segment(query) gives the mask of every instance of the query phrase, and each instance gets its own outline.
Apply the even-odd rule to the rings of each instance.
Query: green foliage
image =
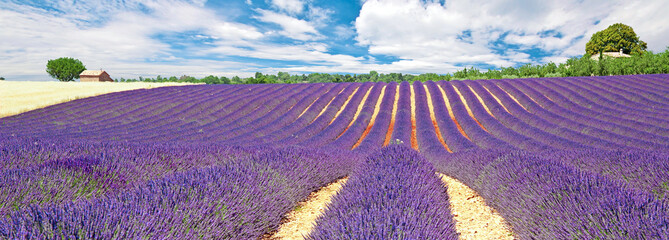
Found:
[[[126,82],[142,81],[147,82],[185,82],[215,84],[254,84],[277,83],[314,83],[337,82],[375,82],[428,81],[474,79],[501,79],[524,78],[583,76],[596,76],[669,73],[669,48],[664,52],[656,54],[650,52],[640,55],[633,55],[629,58],[606,58],[599,60],[592,60],[588,54],[581,57],[574,57],[559,65],[552,62],[541,65],[526,64],[517,68],[509,67],[503,67],[499,69],[488,69],[485,73],[474,67],[465,68],[452,74],[425,73],[418,75],[395,73],[384,74],[373,70],[368,74],[359,74],[355,75],[347,74],[312,73],[305,75],[291,75],[285,72],[279,72],[275,75],[257,72],[254,77],[242,78],[235,76],[231,78],[210,75],[201,79],[185,75],[179,78],[173,76],[168,78],[158,76],[154,78],[125,79],[121,78],[115,81]]]
[[[0,77],[0,80],[5,80],[5,78],[4,77]]]
[[[634,31],[631,27],[621,23],[617,23],[610,26],[606,29],[593,34],[590,40],[586,45],[586,53],[592,55],[596,55],[602,52],[618,52],[621,48],[625,54],[643,54],[647,47],[647,43],[641,41]]]
[[[86,69],[82,62],[77,59],[65,57],[52,60],[48,60],[46,68],[47,73],[52,77],[64,82],[70,81],[74,81],[74,79],[79,79],[79,74]]]

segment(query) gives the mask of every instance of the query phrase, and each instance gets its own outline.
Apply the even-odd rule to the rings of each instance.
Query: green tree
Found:
[[[46,72],[52,77],[64,82],[71,81],[75,79],[79,79],[79,74],[87,68],[77,59],[65,57],[52,60],[48,60]]]
[[[621,49],[627,54],[642,54],[647,48],[647,44],[643,40],[642,42],[631,27],[621,23],[617,23],[610,26],[606,29],[593,34],[590,40],[586,45],[586,53],[592,55],[596,55],[602,52],[615,52]]]
[[[4,77],[0,77],[0,80],[5,80],[5,78]]]

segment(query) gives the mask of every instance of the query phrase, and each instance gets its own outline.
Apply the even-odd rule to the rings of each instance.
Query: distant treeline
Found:
[[[600,56],[598,60],[592,60],[590,55],[585,55],[580,58],[576,57],[568,59],[566,63],[556,64],[552,62],[542,65],[535,65],[527,64],[517,68],[512,67],[497,69],[490,69],[484,72],[474,67],[466,68],[451,74],[426,73],[418,75],[395,73],[384,74],[373,71],[367,74],[339,74],[317,73],[294,75],[284,72],[279,72],[275,75],[257,72],[254,77],[242,78],[237,76],[230,78],[222,76],[220,77],[211,75],[203,78],[196,78],[191,76],[146,78],[132,79],[117,78],[116,82],[184,82],[214,84],[250,84],[273,83],[310,83],[333,82],[380,82],[425,81],[477,79],[497,79],[553,77],[588,76],[627,75],[642,74],[652,74],[669,73],[669,48],[663,52],[657,53],[647,52],[627,58],[613,58]]]

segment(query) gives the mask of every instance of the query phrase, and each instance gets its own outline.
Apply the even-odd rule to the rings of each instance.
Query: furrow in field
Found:
[[[456,231],[460,234],[459,239],[515,239],[508,223],[499,215],[499,213],[487,205],[484,199],[476,192],[461,182],[444,174],[437,173],[446,187],[449,198],[451,212],[454,217],[456,227]]]
[[[457,94],[460,98],[468,113],[473,120],[483,129],[487,131],[487,130],[478,120],[474,115],[466,100],[458,89],[457,87],[452,85],[453,88]],[[495,118],[495,117],[490,111],[487,107],[488,106],[483,105],[484,109],[489,113],[489,115]]]
[[[308,111],[314,103],[318,101],[321,97],[327,94],[329,92],[326,92],[319,96],[310,103],[297,117],[296,119],[298,119]],[[342,88],[337,94],[337,95],[341,93],[346,88]],[[330,102],[331,103],[334,98],[333,99],[329,101],[328,106]],[[322,114],[322,110],[321,113],[318,115]],[[327,108],[327,105],[326,106]]]
[[[269,143],[275,143],[287,140],[286,138],[294,138],[306,132],[306,128],[312,128],[311,124],[318,120],[321,115],[332,112],[343,103],[344,98],[348,96],[356,88],[360,86],[357,84],[337,84],[333,91],[329,91],[321,97],[312,105],[306,113],[299,118],[295,118],[289,117],[287,121],[282,121],[286,118],[279,118],[279,121],[270,123],[266,130],[259,132],[255,131],[251,131],[242,138],[230,140],[231,143],[237,144],[252,145],[260,143],[266,144]],[[276,126],[275,123],[283,125],[281,126]],[[338,91],[339,87],[343,91]],[[325,121],[324,118],[319,121]]]
[[[434,111],[434,106],[432,101],[432,97],[430,92],[426,85],[423,85],[427,98],[427,102],[430,113],[431,120],[433,125],[435,129],[435,132],[439,141],[444,147],[447,151],[451,153],[453,152],[446,143],[443,138],[442,133],[438,125]]]
[[[343,178],[339,179],[320,189],[311,193],[305,201],[301,202],[290,212],[286,214],[283,222],[279,227],[277,232],[269,236],[262,238],[268,240],[290,239],[292,240],[305,239],[313,229],[317,220],[324,212],[326,207],[331,203],[332,199],[344,186],[348,180],[348,176]]]
[[[369,133],[374,125],[376,119],[378,115],[382,101],[385,95],[386,89],[387,86],[383,85],[382,91],[379,97],[375,106],[374,111],[371,117],[371,119],[368,125],[365,129],[361,136],[357,141],[352,147],[352,150],[358,147]]]
[[[415,92],[414,87],[412,84],[410,87],[411,93],[410,98],[411,96],[411,105],[410,103],[411,111],[411,147],[416,150],[419,151],[416,133],[416,96]]]
[[[242,125],[228,131],[224,134],[217,136],[223,140],[229,140],[234,138],[238,139],[245,138],[253,132],[265,134],[281,128],[290,123],[296,120],[299,114],[305,112],[304,110],[309,106],[313,105],[315,101],[326,95],[331,91],[336,91],[339,89],[333,88],[336,84],[331,84],[325,85],[318,90],[305,95],[304,97],[294,99],[294,104],[286,112],[272,110],[266,115],[255,120],[247,125]],[[247,126],[260,126],[256,128],[250,128]],[[293,101],[292,99],[288,101]]]
[[[335,97],[333,97],[322,109],[319,113],[310,123],[310,124],[317,120],[328,108],[332,102],[337,98]],[[356,93],[359,88],[358,86],[348,97],[349,98],[345,101],[348,102],[352,96]],[[344,89],[342,89],[337,96],[339,96]],[[340,111],[342,111],[343,108],[339,110]]]
[[[500,99],[499,97],[498,97],[489,90],[485,85],[481,85],[486,91],[487,92],[502,106],[507,112],[511,114],[511,110],[510,112],[508,109],[503,103]],[[522,108],[526,111],[528,110],[512,95],[505,91],[504,91],[516,104]],[[473,87],[469,86],[470,90],[474,92],[476,92],[471,88]]]
[[[353,93],[349,95],[347,99],[344,103],[339,110],[328,124],[329,125],[336,120],[339,115],[345,110],[351,99],[357,92],[359,89],[359,87],[355,89]],[[367,94],[371,91],[371,87],[367,92],[366,94]],[[364,95],[366,96],[368,95]]]
[[[395,120],[397,112],[400,89],[399,83],[396,87],[395,97],[391,116],[390,122],[383,145],[383,146],[387,146],[389,143],[392,137],[393,129],[394,131]]]
[[[371,89],[370,87],[363,97],[362,101],[359,103],[355,113],[352,120],[350,122],[346,127],[337,137],[338,138],[346,132],[354,123],[357,119],[365,104],[371,91],[372,91],[373,87]]]
[[[437,85],[444,99],[449,115],[461,134],[466,138],[471,141],[471,140],[462,127],[456,118],[454,114],[449,100],[447,95],[444,90],[441,86]],[[486,131],[488,131],[483,127],[481,128]]]
[[[465,89],[478,97],[480,103],[487,106],[501,123],[511,130],[523,135],[539,143],[543,143],[545,147],[570,148],[579,148],[584,146],[563,137],[564,133],[560,132],[553,134],[545,131],[555,126],[531,114],[527,114],[527,111],[523,109],[518,105],[507,97],[509,101],[503,102],[504,101],[497,102],[497,100],[481,86],[480,81],[464,81],[460,83],[470,87]],[[516,108],[511,112],[506,112],[511,108]],[[502,110],[505,103],[506,105],[506,111]]]

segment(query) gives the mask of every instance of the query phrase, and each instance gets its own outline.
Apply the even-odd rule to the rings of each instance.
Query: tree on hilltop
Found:
[[[47,61],[46,72],[52,77],[64,82],[70,81],[74,81],[74,79],[79,79],[79,74],[86,69],[82,62],[77,59],[65,57]]]
[[[590,40],[586,45],[586,53],[592,55],[596,55],[602,52],[616,52],[622,49],[623,53],[630,54],[642,54],[647,48],[647,43],[639,39],[639,38],[631,27],[621,23],[615,23],[604,30],[594,33]]]

